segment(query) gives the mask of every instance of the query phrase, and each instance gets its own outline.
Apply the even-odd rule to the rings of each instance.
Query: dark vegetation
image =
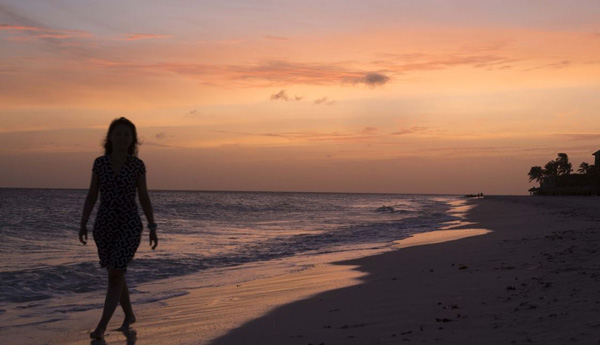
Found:
[[[532,166],[528,174],[529,178],[529,182],[535,181],[539,183],[539,187],[534,187],[529,190],[531,194],[540,195],[600,195],[600,170],[598,166],[583,162],[579,166],[577,173],[573,173],[572,165],[566,153],[559,153],[557,158],[546,163],[543,167],[539,166]]]

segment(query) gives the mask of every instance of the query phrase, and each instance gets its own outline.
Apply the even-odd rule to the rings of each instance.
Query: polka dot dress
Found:
[[[95,160],[92,171],[98,175],[100,186],[100,203],[93,229],[93,237],[97,247],[101,266],[108,269],[115,268],[126,270],[140,244],[143,227],[137,208],[136,200],[137,182],[138,177],[146,172],[144,162],[135,156],[129,156],[116,175],[110,160],[110,155],[99,157]]]

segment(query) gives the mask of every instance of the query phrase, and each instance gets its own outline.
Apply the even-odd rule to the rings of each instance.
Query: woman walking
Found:
[[[151,203],[147,190],[144,162],[137,157],[138,141],[135,125],[126,118],[122,117],[111,122],[104,143],[105,155],[97,158],[93,165],[91,182],[84,206],[79,235],[79,240],[85,245],[87,241],[87,222],[100,192],[100,204],[93,227],[93,237],[97,247],[101,267],[106,268],[108,272],[108,286],[102,316],[96,328],[89,336],[94,339],[101,339],[119,302],[126,316],[120,329],[127,330],[136,320],[131,304],[125,276],[126,270],[140,243],[143,225],[138,213],[135,199],[137,191],[141,205],[148,223],[150,245],[155,249],[158,241]]]

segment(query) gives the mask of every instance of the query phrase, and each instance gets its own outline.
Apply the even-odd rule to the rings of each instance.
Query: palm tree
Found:
[[[582,162],[579,167],[578,172],[584,174],[588,174],[592,172],[592,166],[591,166],[587,163],[586,162]]]
[[[529,178],[529,182],[535,181],[541,184],[540,182],[544,176],[544,172],[542,167],[540,166],[532,166],[528,174]]]
[[[558,178],[560,169],[560,164],[557,160],[554,160],[547,162],[543,169],[543,181],[550,186],[554,185],[555,187],[558,182]]]
[[[558,153],[558,157],[557,157],[556,161],[558,164],[557,174],[560,175],[567,175],[571,173],[572,169],[572,165],[569,161],[568,156],[566,153]]]
[[[544,167],[543,172],[544,176],[549,177],[556,177],[559,175],[560,167],[560,163],[557,161],[548,161]]]

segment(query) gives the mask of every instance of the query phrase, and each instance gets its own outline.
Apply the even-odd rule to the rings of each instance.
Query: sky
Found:
[[[141,142],[139,157],[146,163],[149,189],[189,190],[288,191],[456,194],[527,194],[529,168],[554,159],[560,151],[567,153],[576,170],[581,162],[594,163],[592,154],[600,148],[600,2],[596,0],[431,0],[183,1],[0,0],[0,187],[57,188],[88,188],[93,160],[103,154],[102,143],[111,120],[123,116],[135,122]]]

